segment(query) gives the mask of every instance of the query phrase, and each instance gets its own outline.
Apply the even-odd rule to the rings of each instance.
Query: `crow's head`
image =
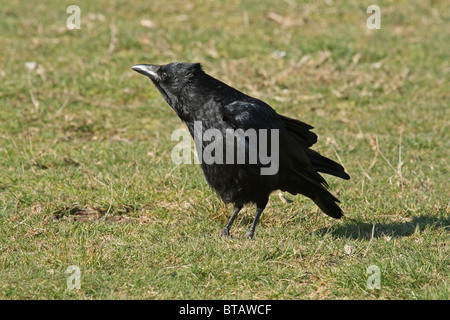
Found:
[[[195,74],[202,71],[201,65],[198,63],[178,63],[171,63],[164,65],[158,65],[142,64],[134,65],[132,69],[150,78],[167,102],[173,107],[178,102],[180,95],[187,84],[191,81]]]

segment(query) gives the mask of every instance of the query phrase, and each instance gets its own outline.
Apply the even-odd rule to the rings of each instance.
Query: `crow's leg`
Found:
[[[221,236],[229,236],[230,234],[230,232],[229,232],[233,223],[241,209],[242,209],[242,206],[236,206],[233,213],[225,227],[221,234]]]
[[[257,203],[257,212],[253,222],[251,226],[247,232],[246,231],[245,237],[251,239],[254,237],[254,233],[259,220],[261,215],[267,204],[268,200],[263,201],[265,202]]]

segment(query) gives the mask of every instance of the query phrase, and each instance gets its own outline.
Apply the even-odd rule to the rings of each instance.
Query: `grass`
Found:
[[[81,10],[81,30],[68,30],[66,9],[72,2],[15,0],[0,8],[0,81],[0,299],[449,299],[449,116],[449,11],[444,1],[381,1],[381,30],[366,29],[366,6],[354,0],[337,4],[329,1],[284,2],[252,1],[76,1]],[[312,124],[320,138],[316,150],[343,163],[351,176],[350,182],[328,177],[333,192],[340,198],[347,217],[340,222],[326,217],[306,197],[285,195],[294,202],[285,204],[274,194],[252,241],[241,238],[252,220],[255,208],[245,208],[232,229],[233,238],[223,240],[218,236],[231,213],[207,185],[198,165],[173,165],[169,154],[177,142],[169,140],[173,130],[184,126],[148,81],[129,68],[136,63],[166,63],[172,61],[200,61],[208,73],[272,105],[277,111]],[[73,264],[81,269],[81,288],[68,290],[66,269]],[[381,289],[369,289],[367,267],[377,265],[381,276]]]

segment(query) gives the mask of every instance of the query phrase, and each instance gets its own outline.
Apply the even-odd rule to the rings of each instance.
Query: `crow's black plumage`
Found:
[[[199,63],[171,63],[166,65],[152,65],[142,64],[133,66],[132,69],[149,77],[167,102],[187,126],[193,138],[195,133],[194,121],[201,121],[203,131],[210,129],[218,129],[225,137],[227,129],[257,130],[266,129],[270,131],[278,130],[278,140],[268,137],[268,144],[278,143],[278,171],[274,174],[262,175],[261,170],[265,165],[258,156],[257,164],[248,162],[230,164],[225,161],[207,164],[203,161],[201,166],[208,184],[215,190],[225,203],[233,203],[235,210],[221,235],[229,235],[229,231],[234,220],[245,203],[256,203],[257,213],[251,227],[246,233],[246,237],[252,238],[261,214],[267,204],[270,193],[276,190],[286,191],[292,194],[302,194],[312,199],[321,210],[331,217],[340,218],[343,214],[338,204],[339,200],[328,191],[326,182],[319,172],[330,174],[348,180],[349,176],[341,165],[309,148],[317,142],[317,135],[311,131],[313,127],[303,122],[277,114],[268,104],[245,94],[206,74]],[[206,142],[200,142],[197,148],[201,153],[206,147]],[[249,144],[245,142],[246,156],[250,153]],[[226,157],[226,149],[222,157]],[[258,134],[258,140],[263,138]]]

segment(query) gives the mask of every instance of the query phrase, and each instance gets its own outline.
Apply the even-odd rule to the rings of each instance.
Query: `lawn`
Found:
[[[269,0],[232,1],[36,1],[11,0],[0,9],[0,299],[446,299],[450,298],[449,269],[449,189],[450,11],[445,1],[377,1],[381,11],[381,29],[367,29],[367,4],[357,1],[283,1],[276,4]],[[346,216],[340,221],[325,216],[308,198],[284,194],[292,202],[286,203],[274,192],[253,240],[242,238],[255,213],[254,207],[246,207],[233,226],[231,238],[224,239],[219,236],[233,209],[225,206],[207,184],[198,164],[175,165],[171,160],[171,151],[178,142],[170,140],[173,130],[185,127],[149,81],[129,68],[136,63],[162,64],[175,61],[200,62],[207,73],[246,93],[269,103],[277,112],[310,123],[320,138],[314,149],[344,165],[352,180],[326,177]],[[75,4],[81,9],[80,29],[67,29],[67,6]],[[70,266],[76,266],[77,273],[66,272]],[[71,279],[79,273],[79,286]]]

